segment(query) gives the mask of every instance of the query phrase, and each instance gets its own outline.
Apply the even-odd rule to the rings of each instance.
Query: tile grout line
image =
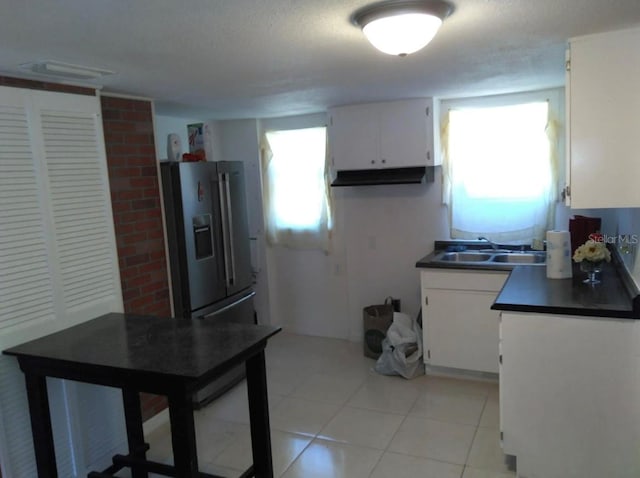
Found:
[[[463,475],[468,465],[468,461],[477,435],[478,433],[479,425],[482,419],[482,416],[486,407],[487,407],[488,399],[488,394],[485,398],[485,402],[479,417],[477,425],[475,427],[474,434],[465,458],[465,462],[463,468]]]
[[[411,400],[406,412],[396,412],[378,408],[370,408],[358,406],[350,406],[349,404],[367,385],[372,377],[378,374],[371,375],[370,370],[365,372],[363,366],[357,361],[358,365],[348,369],[354,373],[344,377],[358,382],[353,390],[344,395],[346,398],[340,401],[328,401],[311,398],[299,397],[294,394],[299,390],[304,380],[293,387],[286,387],[287,393],[278,393],[278,395],[284,399],[296,399],[309,402],[328,403],[332,403],[336,405],[336,409],[326,417],[328,417],[318,429],[312,433],[306,433],[292,432],[278,429],[278,431],[297,436],[304,437],[307,442],[302,448],[287,465],[277,476],[281,478],[292,471],[293,466],[297,464],[301,466],[302,455],[309,450],[310,446],[316,442],[326,440],[329,445],[338,447],[342,446],[373,450],[379,453],[378,457],[369,461],[371,470],[367,476],[372,477],[386,453],[397,453],[390,451],[390,447],[404,425],[408,423],[408,419],[413,419],[411,412],[422,395],[428,391],[420,383],[419,393]],[[384,414],[394,415],[402,417],[397,427],[391,435],[384,449],[374,448],[367,446],[337,441],[322,437],[322,433],[332,421],[347,409],[355,409],[362,410]],[[474,430],[470,445],[466,453],[465,460],[463,464],[437,460],[428,457],[420,456],[397,452],[400,455],[419,458],[454,465],[461,467],[461,471],[460,478],[462,478],[469,467],[468,462],[475,441],[478,436],[482,417],[488,408],[489,394],[483,393],[482,396],[484,400],[477,423],[474,425],[465,424],[468,426],[473,426]],[[331,370],[338,370],[335,366],[335,361],[330,361],[324,362],[320,356],[316,363],[315,359],[310,363],[313,373],[324,375],[331,375]],[[475,393],[470,393],[465,391],[461,391],[453,395],[479,396]],[[436,421],[440,421],[446,423],[456,423],[445,420],[440,420],[427,417],[422,417]],[[348,360],[355,360],[360,357],[350,354]],[[287,374],[278,374],[284,381]],[[228,449],[228,444],[223,451],[219,452],[218,456]],[[288,344],[284,344],[285,349]],[[241,425],[247,425],[242,422]],[[363,370],[360,370],[361,365]],[[212,464],[215,464],[212,459]]]
[[[299,460],[304,452],[313,444],[315,440],[320,439],[319,435],[333,419],[337,417],[340,412],[345,408],[348,402],[364,385],[365,379],[343,403],[338,407],[336,411],[320,428],[313,436],[310,440],[285,469],[280,477],[284,476],[289,469]],[[296,397],[290,394],[286,396],[288,398],[313,401],[324,403],[329,403],[324,401],[310,399],[306,399],[301,397]],[[291,393],[295,392],[294,388]],[[326,440],[332,442],[331,440]]]
[[[413,401],[406,414],[401,414],[405,417],[394,433],[391,439],[381,455],[376,465],[377,467],[385,453],[396,453],[401,455],[423,459],[462,467],[460,478],[462,478],[467,467],[467,461],[477,433],[481,419],[488,401],[488,395],[483,396],[483,406],[479,414],[477,425],[459,424],[465,426],[474,426],[474,433],[465,457],[465,463],[461,464],[427,457],[412,455],[407,453],[395,452],[389,450],[389,448],[394,439],[406,421],[411,418],[411,411],[415,406],[421,395],[427,393],[429,390],[421,390]],[[459,423],[427,417],[418,417],[421,418],[444,423]],[[460,395],[476,397],[480,395],[475,395],[464,393],[460,393]],[[387,414],[391,412],[383,412]],[[373,471],[369,476],[373,475]]]
[[[389,451],[389,448],[391,444],[406,421],[409,417],[411,411],[415,406],[422,393],[423,392],[419,391],[408,410],[406,414],[404,414],[404,418],[394,433],[386,447],[383,452],[383,454]]]
[[[310,446],[314,441],[316,437],[315,435],[288,465],[279,476],[279,478],[282,478],[293,465],[299,460],[302,455]]]
[[[380,455],[370,474],[369,473],[369,478],[372,476],[375,470],[382,460],[385,454],[390,453],[394,453],[388,449],[400,430],[405,422],[409,417],[411,411],[417,402],[420,396],[421,392],[419,392],[416,396],[404,417],[402,421],[397,428],[393,434],[391,438],[385,448]]]

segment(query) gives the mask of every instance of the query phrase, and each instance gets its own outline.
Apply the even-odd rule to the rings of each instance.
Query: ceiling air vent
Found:
[[[50,60],[46,61],[22,64],[21,68],[27,69],[38,74],[69,79],[84,80],[96,79],[116,73],[113,71],[103,69],[73,64]]]

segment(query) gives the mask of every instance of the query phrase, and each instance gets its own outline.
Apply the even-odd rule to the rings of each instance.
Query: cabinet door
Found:
[[[383,166],[392,168],[424,166],[428,165],[428,160],[433,158],[432,100],[426,99],[413,99],[407,100],[390,102],[381,105],[380,114],[380,156]]]
[[[640,191],[637,187],[637,179],[640,175],[640,164],[637,160],[637,152],[640,148],[640,136],[637,131],[640,120],[640,96],[637,91],[640,80],[640,29],[634,29],[589,36],[572,40],[570,55],[570,132],[570,191],[572,208],[640,207]]]
[[[424,315],[426,346],[429,351],[431,365],[487,372],[498,373],[498,354],[499,314],[490,308],[495,300],[495,292],[436,289],[426,289],[422,292],[429,304],[423,309]]]
[[[517,456],[518,476],[563,477],[638,477],[640,470],[640,415],[637,408],[640,395],[637,348],[638,324],[631,320],[550,315],[529,313],[503,312],[501,326],[502,366],[500,380],[501,429],[504,435],[504,452]]]
[[[351,170],[370,169],[382,167],[379,158],[379,123],[375,105],[371,104],[363,104],[335,108],[329,111],[330,118],[329,141],[333,166],[335,170]]]
[[[106,313],[123,311],[123,307],[99,100],[95,97],[0,87],[0,271],[0,350],[76,325]],[[87,475],[84,468],[109,458],[103,454],[120,446],[126,438],[123,427],[116,424],[122,413],[122,397],[115,389],[51,379],[48,384],[59,476]],[[23,376],[14,357],[0,356],[0,452],[4,476],[37,476],[31,433],[28,426],[29,416]]]

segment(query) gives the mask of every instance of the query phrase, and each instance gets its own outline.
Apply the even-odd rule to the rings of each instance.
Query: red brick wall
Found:
[[[0,85],[4,86],[31,89],[53,91],[68,93],[79,94],[91,96],[95,96],[95,90],[90,88],[68,85],[40,81],[9,77],[0,76]]]
[[[102,95],[102,114],[114,220],[125,312],[164,316],[171,315],[160,198],[153,130],[151,102]],[[162,397],[141,393],[143,418],[149,418],[166,407],[166,400]]]

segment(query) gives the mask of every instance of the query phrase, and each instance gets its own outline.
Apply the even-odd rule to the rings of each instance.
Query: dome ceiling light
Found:
[[[378,50],[391,55],[405,56],[421,49],[429,43],[435,35],[444,19],[452,13],[453,7],[450,3],[439,0],[394,1],[377,3],[364,7],[353,14],[352,22],[361,28],[367,38]]]

